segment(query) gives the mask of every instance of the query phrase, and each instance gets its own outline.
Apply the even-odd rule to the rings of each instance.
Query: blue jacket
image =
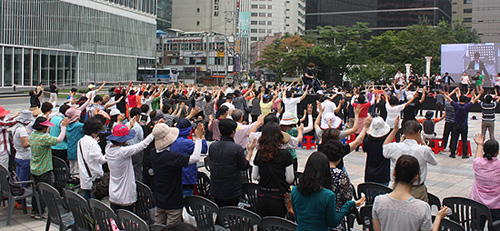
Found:
[[[186,155],[190,155],[193,153],[195,144],[192,140],[188,139],[188,137],[191,131],[191,127],[179,129],[179,135],[170,148],[170,151],[180,153]],[[182,176],[182,181],[183,185],[192,185],[196,184],[198,178],[197,169],[197,164],[195,163],[187,166],[188,167],[183,167]],[[202,153],[207,153],[207,145],[206,140],[203,140],[202,145]]]

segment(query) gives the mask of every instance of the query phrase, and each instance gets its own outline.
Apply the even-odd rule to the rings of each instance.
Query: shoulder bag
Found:
[[[109,195],[109,182],[110,178],[109,173],[105,173],[101,178],[95,179],[92,183],[92,193],[95,198],[100,199],[104,197]],[[84,163],[86,169],[90,178],[92,179],[92,175],[90,170],[83,155],[83,152],[81,146],[81,142],[79,142],[79,146],[81,154],[82,159]]]

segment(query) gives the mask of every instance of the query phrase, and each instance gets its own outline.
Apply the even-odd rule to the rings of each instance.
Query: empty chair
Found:
[[[79,184],[72,187],[68,187],[68,183],[70,180],[70,171],[68,166],[65,161],[58,157],[54,156],[53,156],[52,160],[53,164],[53,170],[55,178],[55,182],[54,187],[62,193],[63,189],[69,189],[74,190],[75,188],[79,188]]]
[[[487,220],[489,226],[498,227],[500,226],[500,221],[493,222],[490,210],[487,206],[483,204],[468,198],[458,197],[449,197],[443,199],[443,205],[448,207],[452,212],[450,219],[458,223],[467,230],[481,230]]]
[[[465,229],[458,223],[454,221],[450,220],[446,218],[443,218],[440,223],[439,230],[442,231],[465,231]],[[433,221],[435,219],[434,215],[433,217]]]
[[[145,221],[135,214],[127,210],[122,209],[118,209],[117,212],[118,217],[121,224],[125,231],[144,231],[149,229],[148,225]]]
[[[260,228],[261,221],[261,217],[255,213],[248,210],[233,206],[229,206],[219,209],[219,219],[221,223],[232,231],[252,231]]]
[[[82,230],[93,231],[94,229],[94,220],[91,215],[87,200],[77,193],[73,191],[69,190],[64,190],[65,199],[69,209],[72,213],[74,218],[74,228],[78,230]]]
[[[199,196],[187,196],[185,199],[185,207],[188,214],[194,217],[196,221],[197,227],[201,231],[215,231],[215,218],[219,211],[219,207],[213,202],[203,197]]]
[[[151,225],[150,227],[149,225],[149,230],[152,231],[162,231],[166,230],[166,226],[164,225]]]
[[[203,172],[198,171],[198,178],[196,186],[196,189],[199,195],[204,197],[210,199],[210,192],[209,194],[210,186],[210,178]]]
[[[147,222],[149,224],[153,224],[154,222],[154,210],[155,206],[153,194],[149,187],[143,183],[138,181],[136,181],[137,193],[137,200],[135,205],[136,207],[136,214],[141,218]]]
[[[95,225],[97,225],[99,229],[99,231],[113,231],[113,227],[118,227],[116,228],[122,229],[120,223],[117,218],[117,216],[111,208],[99,200],[93,199],[88,200],[91,212],[91,213],[95,221]]]
[[[243,197],[250,206],[250,210],[255,212],[258,198],[258,193],[259,187],[257,184],[251,183],[245,183],[242,185]]]
[[[264,217],[262,220],[262,227],[263,231],[295,231],[297,228],[297,224],[284,218],[272,216],[267,216],[269,217]]]
[[[428,193],[428,200],[429,200],[428,202],[432,210],[432,206],[434,205],[436,206],[438,211],[439,211],[441,207],[441,203],[439,198],[436,196],[430,193]]]
[[[370,205],[366,205],[360,208],[360,210],[358,220],[358,224],[363,226],[363,230],[373,230],[372,217],[372,206]]]
[[[57,189],[46,183],[41,182],[37,184],[38,190],[40,191],[41,197],[48,209],[48,217],[46,225],[46,230],[49,230],[51,223],[53,223],[59,226],[59,230],[64,231],[64,230],[73,229],[74,218],[71,212],[65,210],[62,205],[65,204],[64,199],[60,195]]]
[[[392,189],[384,185],[376,183],[362,183],[358,185],[357,190],[358,198],[361,198],[363,193],[365,195],[366,199],[366,205],[372,205],[374,201],[375,197],[381,194],[386,194],[392,192]]]
[[[13,196],[11,191],[11,187],[9,184],[10,175],[8,171],[4,168],[0,166],[0,195],[3,201],[4,196],[7,197],[8,205],[7,222],[7,226],[10,226],[11,217],[16,200],[23,200],[23,211],[26,215],[27,211],[26,206],[26,198],[34,196],[38,198],[38,194],[36,192],[34,189],[34,181],[20,181],[18,182],[12,181],[14,184],[22,186],[23,183],[27,184],[28,188],[24,188],[24,194],[17,196]],[[41,214],[40,203],[39,205],[40,200],[38,199],[36,201],[38,206],[39,214]]]

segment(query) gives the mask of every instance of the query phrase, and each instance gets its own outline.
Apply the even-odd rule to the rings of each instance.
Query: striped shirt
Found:
[[[31,134],[29,140],[30,147],[32,152],[31,161],[30,165],[31,173],[36,176],[40,176],[49,171],[53,170],[51,146],[57,144],[57,137],[41,132],[36,131]]]
[[[452,106],[450,102],[446,101],[445,106],[446,115],[445,116],[445,122],[450,123],[454,123],[454,116],[455,110],[453,106]]]
[[[481,101],[482,115],[482,120],[487,121],[495,121],[495,110],[497,106],[497,102],[488,103],[482,102]]]

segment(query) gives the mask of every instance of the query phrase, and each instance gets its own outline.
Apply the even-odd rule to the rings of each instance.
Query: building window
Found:
[[[464,0],[464,4],[472,4],[472,0]]]
[[[471,23],[472,22],[472,18],[464,18],[464,22],[467,23]]]
[[[251,41],[257,41],[257,37],[251,37]]]
[[[215,11],[214,14],[214,16],[217,16],[215,17],[219,16],[219,12],[217,11]]]
[[[257,29],[251,29],[251,33],[257,33]]]
[[[257,25],[257,21],[251,21],[251,25]]]
[[[272,13],[268,13],[267,16],[268,17],[272,17]]]
[[[259,25],[266,25],[266,21],[259,21]]]
[[[200,12],[200,8],[197,8],[197,12]]]
[[[272,29],[268,29],[267,32],[268,34],[272,34]]]
[[[272,25],[272,21],[268,21],[267,24],[268,25]]]
[[[252,18],[253,17],[257,17],[258,15],[258,13],[251,13]]]
[[[268,9],[272,9],[272,5],[268,5]]]
[[[259,33],[266,33],[266,30],[264,29],[259,29]]]
[[[472,13],[472,9],[463,9],[463,13]]]
[[[197,21],[197,26],[201,25],[200,24],[200,21]]]
[[[266,13],[259,13],[259,17],[266,17]]]
[[[258,7],[258,5],[253,5],[255,4],[251,5],[252,10],[253,9],[257,9]]]
[[[266,5],[259,5],[259,9],[266,9]]]

